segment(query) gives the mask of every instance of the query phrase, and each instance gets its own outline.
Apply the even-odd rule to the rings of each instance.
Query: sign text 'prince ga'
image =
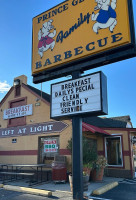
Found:
[[[114,0],[98,0],[68,0],[34,18],[33,19],[33,38],[32,61],[32,74],[34,75],[41,72],[46,71],[57,69],[61,67],[66,68],[69,63],[73,64],[78,62],[84,61],[87,59],[98,54],[109,51],[114,50],[119,47],[127,47],[133,43],[132,38],[132,28],[130,31],[130,20],[129,13],[128,2],[132,2],[127,0],[120,1]]]

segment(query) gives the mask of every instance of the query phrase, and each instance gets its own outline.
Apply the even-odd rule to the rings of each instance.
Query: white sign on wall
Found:
[[[30,105],[25,105],[17,107],[7,109],[3,111],[3,119],[8,119],[20,117],[25,116],[32,115],[33,108],[32,104],[28,104]]]
[[[87,114],[93,113],[93,115],[97,114],[95,115],[107,114],[107,80],[105,76],[102,72],[98,72],[98,73],[91,74],[80,78],[78,79],[72,80],[65,82],[61,82],[56,84],[52,84],[51,87],[51,118],[56,118],[66,116],[81,114]]]
[[[44,140],[44,151],[45,153],[56,152],[58,151],[57,143],[56,139],[51,139],[47,140]]]

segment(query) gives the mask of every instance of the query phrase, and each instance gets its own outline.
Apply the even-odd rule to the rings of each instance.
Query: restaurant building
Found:
[[[13,85],[9,91],[5,96],[0,103],[0,163],[13,164],[30,164],[51,163],[54,159],[55,155],[62,155],[66,156],[67,164],[67,170],[71,172],[71,153],[67,148],[68,142],[72,136],[72,124],[71,120],[57,121],[50,119],[50,95],[35,88],[27,84],[27,77],[24,75],[14,78]],[[106,167],[105,174],[109,176],[132,178],[135,176],[135,168],[134,161],[136,154],[136,129],[132,127],[132,125],[129,116],[124,116],[126,117],[112,118],[88,117],[83,119],[82,126],[83,134],[87,137],[90,142],[90,149],[92,144],[95,146],[98,155],[104,155],[108,161],[108,167]]]

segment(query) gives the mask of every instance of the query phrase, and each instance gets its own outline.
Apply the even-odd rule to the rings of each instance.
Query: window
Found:
[[[121,136],[116,136],[114,137],[106,138],[106,146],[105,144],[106,149],[106,153],[107,161],[109,166],[123,166],[122,151]]]
[[[57,155],[59,155],[59,137],[43,137],[38,140],[40,140],[39,143],[40,146],[38,147],[40,148],[39,151],[40,154],[39,159],[40,159],[39,161],[40,163],[44,163],[48,160],[49,163],[50,161],[54,160],[54,156]]]
[[[16,86],[15,87],[15,97],[19,97],[21,94],[21,87],[22,86],[18,85]]]
[[[132,145],[133,153],[134,162],[135,168],[136,166],[136,136],[132,136],[132,140],[130,141],[132,141]]]
[[[15,138],[16,139],[12,139],[12,143],[17,143],[17,139]]]

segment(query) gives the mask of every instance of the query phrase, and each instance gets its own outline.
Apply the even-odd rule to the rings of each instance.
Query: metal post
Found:
[[[83,200],[83,162],[82,145],[82,118],[79,116],[74,116],[72,119],[72,166],[73,186],[73,199],[79,200]],[[80,76],[80,72],[73,72],[72,77],[73,79],[81,77]]]

